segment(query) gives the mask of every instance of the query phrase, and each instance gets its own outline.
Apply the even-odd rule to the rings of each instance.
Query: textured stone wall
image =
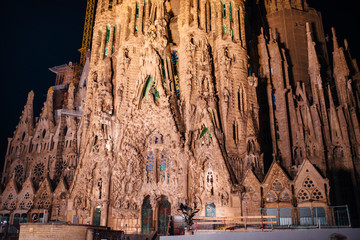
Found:
[[[22,224],[20,230],[19,239],[24,240],[34,240],[41,239],[58,240],[63,239],[63,240],[67,239],[80,240],[89,240],[93,239],[92,232],[89,226],[83,225],[75,225],[53,224],[34,224],[29,223],[25,224]]]

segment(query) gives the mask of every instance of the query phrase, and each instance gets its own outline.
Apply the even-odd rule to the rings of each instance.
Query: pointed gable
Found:
[[[48,178],[45,178],[45,179],[40,185],[38,190],[36,194],[36,197],[34,202],[36,210],[37,209],[49,209],[52,203],[52,192],[53,194],[52,188],[50,182]]]
[[[328,179],[322,177],[322,176],[317,170],[311,163],[308,159],[305,159],[299,169],[294,181],[294,185],[296,198],[299,203],[304,202],[311,201],[315,201],[326,202],[328,198],[329,183]]]
[[[32,135],[34,125],[33,112],[33,108],[34,92],[30,91],[28,95],[27,101],[22,112],[22,115],[18,124],[15,131],[14,136],[15,139],[22,139],[23,133]]]
[[[261,192],[261,184],[260,182],[253,171],[250,168],[246,173],[242,184],[245,188],[245,193],[242,200],[251,201],[249,200],[258,201],[260,200]]]
[[[3,209],[14,210],[16,207],[17,196],[18,190],[14,179],[12,177],[8,183],[6,186],[6,187],[1,196],[1,204],[0,209]]]
[[[268,172],[265,177],[264,181],[262,185],[264,194],[264,198],[265,202],[271,203],[274,202],[290,202],[292,198],[291,191],[292,182],[291,180],[286,173],[276,161],[273,161],[273,162]]]
[[[60,197],[59,196],[63,193],[68,194],[68,188],[66,183],[63,177],[62,176],[59,182],[54,191],[54,198]]]
[[[35,189],[31,179],[29,176],[28,179],[27,177],[24,183],[23,183],[21,191],[19,192],[19,196],[20,196],[26,192],[30,192],[28,193],[33,194],[35,193]]]
[[[249,169],[245,174],[245,176],[242,184],[245,188],[245,192],[243,193],[242,194],[242,200],[243,202],[242,207],[242,211],[245,216],[254,215],[259,215],[260,213],[261,201],[261,184],[260,182],[253,171]]]
[[[16,183],[14,179],[15,178],[11,178],[7,184],[3,192],[3,196],[5,194],[7,194],[11,192],[13,192],[17,194],[18,190]]]
[[[30,177],[28,177],[22,186],[22,188],[18,195],[18,208],[23,209],[29,210],[32,207],[34,199],[35,189],[33,185],[32,181]]]

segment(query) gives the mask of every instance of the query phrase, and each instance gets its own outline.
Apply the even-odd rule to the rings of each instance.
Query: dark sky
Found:
[[[26,101],[28,92],[34,89],[35,95],[34,107],[36,116],[38,116],[45,100],[46,96],[47,90],[55,81],[55,74],[49,71],[48,68],[66,63],[70,61],[77,62],[80,56],[77,50],[81,48],[83,27],[86,5],[86,0],[0,0],[0,76],[1,80],[0,95],[0,162],[3,162],[6,152],[7,142],[7,138],[12,136]]]
[[[77,50],[81,47],[82,35],[86,5],[86,0],[0,0],[0,71],[1,77],[0,110],[0,162],[3,162],[7,145],[7,138],[12,136],[24,106],[29,91],[34,90],[35,94],[35,116],[39,115],[49,87],[54,84],[55,74],[51,73],[47,68],[66,63],[70,61],[77,62],[80,56]],[[358,9],[355,5],[358,1],[348,0],[339,1],[331,0],[308,0],[309,4],[322,12],[325,32],[331,34],[330,27],[335,26],[339,39],[348,38],[353,57],[360,57],[359,30],[359,17]]]

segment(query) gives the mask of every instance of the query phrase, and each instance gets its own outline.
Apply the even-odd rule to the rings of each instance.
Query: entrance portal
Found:
[[[171,205],[169,202],[167,197],[163,196],[162,196],[160,201],[159,204],[158,226],[158,234],[164,235],[167,233],[169,222],[169,217],[171,214]]]
[[[143,202],[142,209],[141,217],[142,216],[141,220],[142,232],[143,234],[147,234],[151,232],[153,225],[152,227],[153,219],[153,211],[150,202],[150,196],[146,196]]]
[[[99,226],[100,225],[101,215],[101,209],[99,205],[95,210],[94,212],[93,221],[93,225]]]

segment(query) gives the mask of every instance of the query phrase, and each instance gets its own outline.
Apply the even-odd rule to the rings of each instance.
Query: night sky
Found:
[[[0,0],[0,72],[1,76],[0,111],[0,169],[5,156],[7,144],[7,138],[12,136],[26,101],[28,92],[34,89],[35,95],[34,107],[36,116],[38,117],[46,97],[47,89],[55,83],[55,74],[49,71],[48,68],[66,63],[79,61],[80,55],[77,50],[81,47],[82,36],[86,5],[86,0],[37,0],[33,1],[25,0]],[[326,34],[331,34],[330,26],[336,27],[339,42],[344,38],[348,39],[352,55],[360,59],[360,33],[358,9],[355,5],[358,1],[348,0],[339,1],[331,0],[307,0],[311,6],[322,12],[324,27]]]

